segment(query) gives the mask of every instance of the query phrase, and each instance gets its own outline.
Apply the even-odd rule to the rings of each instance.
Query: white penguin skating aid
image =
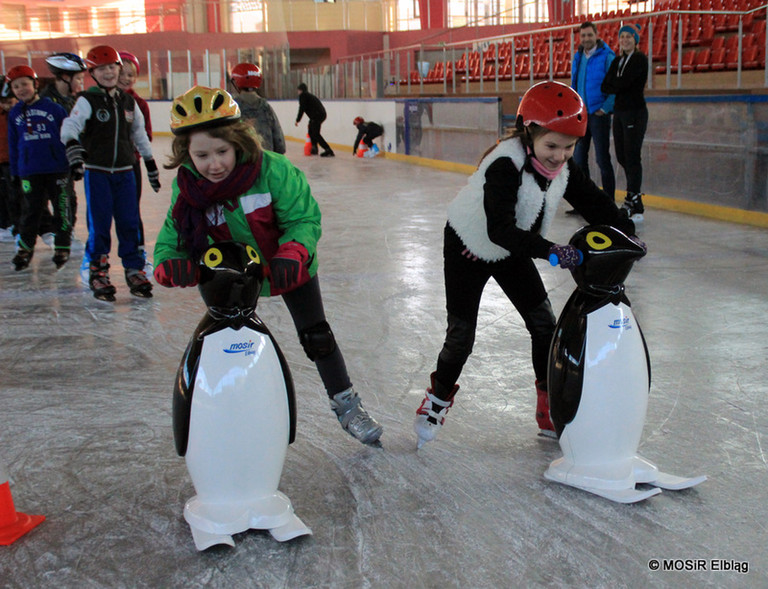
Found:
[[[614,228],[605,226],[582,228],[569,242],[583,253],[583,263],[572,271],[578,287],[567,303],[558,322],[551,349],[548,382],[551,416],[557,432],[563,457],[552,462],[544,475],[547,479],[578,488],[620,503],[634,503],[660,493],[661,489],[680,490],[694,486],[706,480],[706,476],[684,478],[659,471],[655,465],[637,454],[645,421],[650,383],[650,365],[645,341],[625,294],[623,283],[635,260],[645,255],[645,248]],[[636,489],[637,484],[651,485],[651,489]]]
[[[262,281],[262,270],[255,250],[239,244],[214,244],[202,258],[208,267],[201,269],[200,289],[209,309],[193,336],[180,366],[174,393],[174,429],[177,451],[183,455],[197,494],[185,503],[184,513],[198,551],[220,543],[235,546],[231,535],[250,529],[266,529],[281,543],[312,532],[295,514],[291,502],[278,488],[288,446],[295,434],[295,402],[291,376],[279,347],[254,311]],[[248,253],[253,261],[241,259]]]

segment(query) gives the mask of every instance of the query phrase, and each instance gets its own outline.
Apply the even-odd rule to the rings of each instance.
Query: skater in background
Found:
[[[309,119],[308,132],[312,148],[311,152],[313,156],[318,153],[318,144],[324,151],[319,155],[322,157],[334,157],[335,153],[327,143],[321,134],[321,127],[327,116],[325,108],[319,98],[308,92],[306,83],[300,83],[297,88],[299,104],[299,108],[295,124],[297,127],[305,112]]]
[[[553,243],[545,237],[562,197],[590,223],[610,224],[632,236],[635,227],[607,195],[586,177],[571,157],[577,141],[586,132],[587,114],[583,101],[573,89],[559,82],[542,82],[531,87],[520,101],[515,132],[486,152],[476,171],[448,208],[448,220],[444,234],[444,269],[448,328],[444,343],[424,399],[417,411],[414,427],[420,446],[436,437],[459,388],[457,381],[473,347],[481,298],[486,283],[493,278],[522,316],[532,341],[532,358],[537,396],[536,420],[542,433],[554,437],[554,428],[550,419],[546,384],[549,347],[555,327],[555,318],[544,286],[533,259],[546,259],[554,253],[561,267],[569,269],[578,265],[579,253],[573,246]]]
[[[138,58],[132,53],[125,51],[118,51],[122,61],[122,66],[118,82],[118,86],[123,92],[132,97],[144,117],[144,126],[148,140],[152,142],[152,128],[149,105],[144,99],[135,92],[134,87],[141,70]],[[142,192],[141,156],[138,150],[135,150],[133,168],[136,185],[136,190],[139,221],[139,250],[145,261],[145,273],[151,274],[152,266],[147,257],[145,249],[145,239],[143,222],[141,218],[140,203]]]
[[[69,115],[74,106],[78,94],[84,89],[85,73],[87,68],[82,60],[78,55],[67,52],[61,52],[48,56],[45,61],[49,70],[54,76],[54,84],[48,84],[40,94],[50,99],[54,102],[61,105]],[[70,173],[69,180],[70,184],[69,191],[71,198],[70,206],[71,224],[73,232],[77,218],[77,196],[74,181]]]
[[[63,107],[46,98],[38,96],[38,75],[32,68],[26,65],[12,67],[5,78],[18,102],[9,112],[8,141],[11,182],[20,186],[21,211],[19,220],[18,247],[13,263],[16,271],[21,271],[28,267],[32,258],[43,214],[50,200],[53,209],[54,247],[53,261],[58,269],[69,260],[71,241],[71,197],[67,158],[60,137],[60,128],[68,113]]]
[[[647,82],[648,72],[648,57],[638,49],[639,39],[638,26],[626,25],[619,30],[620,53],[614,60],[601,86],[603,93],[616,95],[615,99],[613,129],[614,144],[617,160],[624,170],[627,184],[626,195],[622,208],[634,221],[642,221],[644,210],[642,199],[642,146],[648,122],[648,112],[644,96],[644,88]]]
[[[19,188],[12,179],[9,155],[8,132],[9,112],[16,103],[16,99],[10,91],[10,87],[6,80],[4,75],[0,75],[0,242],[9,242],[14,240],[17,233],[20,213],[20,206],[18,200],[18,192]]]
[[[145,129],[143,115],[132,96],[126,94],[117,87],[123,60],[114,48],[102,45],[92,48],[88,53],[84,62],[97,85],[80,94],[70,115],[63,123],[61,137],[65,145],[70,168],[75,179],[83,178],[86,196],[89,234],[85,254],[90,259],[88,283],[95,297],[102,300],[113,301],[116,289],[110,280],[108,259],[111,248],[111,228],[113,216],[119,244],[117,249],[124,268],[125,279],[132,295],[151,298],[152,285],[144,271],[145,262],[139,247],[139,216],[133,167],[135,160],[134,152],[137,148],[145,162],[150,184],[156,192],[160,190],[159,174]]]
[[[343,356],[325,316],[317,273],[318,265],[316,247],[321,234],[320,210],[303,173],[294,167],[285,156],[261,149],[255,130],[241,118],[240,110],[233,98],[223,90],[196,86],[172,102],[171,129],[175,136],[167,169],[178,168],[168,215],[158,235],[154,254],[156,282],[167,287],[183,287],[196,285],[199,259],[212,242],[231,240],[252,246],[270,270],[262,290],[262,296],[281,295],[292,317],[305,353],[315,364],[325,387],[331,406],[343,428],[362,443],[375,443],[384,430],[364,409],[348,375]]]
[[[251,123],[259,135],[260,143],[263,149],[282,154],[286,154],[286,146],[283,132],[277,116],[267,100],[259,95],[257,91],[262,82],[262,71],[257,65],[249,63],[239,63],[233,69],[231,75],[231,81],[236,91],[234,98],[240,109],[242,118]]]
[[[50,73],[54,76],[54,84],[48,84],[40,95],[46,97],[59,104],[69,113],[74,106],[77,96],[84,88],[85,73],[87,68],[82,60],[78,55],[66,52],[51,54],[45,60]]]
[[[383,134],[384,130],[382,126],[373,122],[366,122],[363,117],[358,116],[353,121],[353,125],[357,128],[358,132],[353,147],[352,155],[356,155],[358,147],[361,141],[368,147],[367,157],[373,157],[379,153],[379,148],[372,142],[375,138],[379,137]]]

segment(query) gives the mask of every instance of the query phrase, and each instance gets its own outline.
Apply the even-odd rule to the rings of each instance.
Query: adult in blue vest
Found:
[[[590,175],[588,160],[590,145],[594,141],[596,160],[601,173],[602,188],[613,200],[616,182],[610,154],[611,116],[613,111],[615,95],[602,93],[601,85],[609,68],[615,57],[614,52],[598,37],[596,25],[588,21],[580,25],[580,45],[576,53],[572,64],[571,85],[583,99],[588,111],[588,124],[585,136],[579,140],[573,155],[574,160],[589,179]]]

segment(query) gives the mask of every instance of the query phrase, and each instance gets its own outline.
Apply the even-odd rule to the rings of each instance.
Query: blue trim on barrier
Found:
[[[434,98],[399,98],[393,99],[395,103],[417,102],[440,103],[497,103],[501,102],[501,97],[488,97],[466,98],[460,98],[436,97]]]
[[[686,102],[693,103],[723,103],[730,102],[753,103],[761,103],[768,102],[768,95],[733,94],[735,95],[697,95],[675,96],[653,96],[645,98],[647,102],[661,103],[666,102],[682,103]]]

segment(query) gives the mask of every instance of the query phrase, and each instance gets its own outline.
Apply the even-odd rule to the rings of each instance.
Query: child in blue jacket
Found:
[[[8,130],[9,154],[12,178],[18,178],[21,188],[21,214],[19,225],[18,249],[13,259],[15,270],[20,271],[28,267],[32,258],[41,218],[49,200],[52,204],[55,231],[53,263],[60,269],[69,258],[71,242],[71,184],[67,181],[69,168],[64,147],[60,139],[60,128],[68,113],[64,108],[47,98],[41,98],[38,94],[38,78],[36,72],[28,65],[19,65],[10,69],[6,77],[12,91],[19,102],[10,110]]]

